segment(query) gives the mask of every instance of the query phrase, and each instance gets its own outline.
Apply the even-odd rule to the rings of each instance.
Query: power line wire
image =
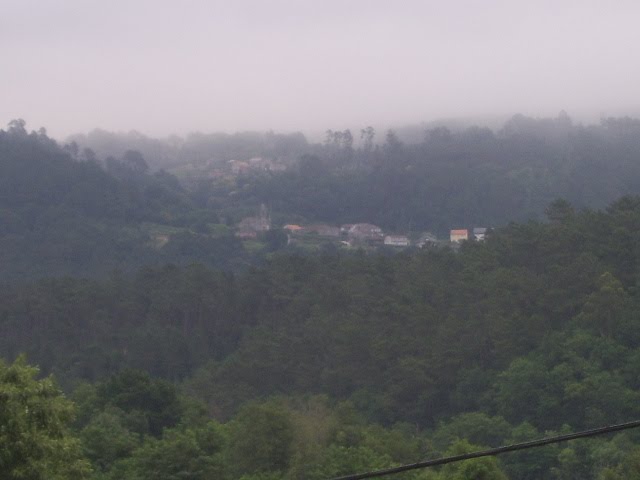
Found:
[[[493,456],[509,452],[528,449],[580,438],[584,438],[628,429],[640,427],[640,420],[603,427],[595,429],[519,443],[485,450],[425,461],[369,472],[336,477],[330,480],[359,480],[393,474],[411,470],[447,464],[480,457]]]

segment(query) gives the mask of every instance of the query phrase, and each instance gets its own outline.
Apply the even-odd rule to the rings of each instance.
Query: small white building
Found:
[[[473,228],[473,235],[475,240],[478,241],[484,241],[486,236],[487,229],[483,227]]]
[[[400,235],[387,235],[384,239],[384,245],[399,247],[406,247],[410,246],[410,242],[408,237]]]

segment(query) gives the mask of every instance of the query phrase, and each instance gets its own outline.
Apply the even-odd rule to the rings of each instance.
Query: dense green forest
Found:
[[[238,274],[224,273],[201,266],[144,268],[132,276],[113,276],[105,280],[51,279],[5,287],[0,294],[0,351],[10,360],[23,352],[46,373],[53,373],[76,404],[76,418],[67,435],[78,439],[77,454],[91,462],[93,478],[320,478],[440,455],[638,418],[640,366],[639,272],[640,197],[623,197],[603,211],[576,211],[564,200],[548,206],[548,223],[513,224],[494,233],[485,243],[465,243],[458,252],[444,249],[389,255],[333,252],[318,256],[277,255],[262,265]],[[563,445],[409,475],[413,478],[611,479],[640,478],[638,433],[621,433],[611,438],[577,441]]]
[[[376,147],[373,129],[363,131],[363,142],[357,149],[349,132],[330,132],[326,141],[283,172],[248,172],[222,182],[210,179],[184,185],[170,173],[152,170],[136,149],[103,159],[78,144],[58,145],[42,131],[29,133],[19,119],[0,132],[0,479],[188,480],[314,480],[640,418],[640,195],[640,188],[638,120],[610,119],[595,127],[576,126],[565,116],[552,120],[513,119],[500,131],[431,129],[422,144],[404,144],[392,132]],[[456,222],[497,226],[484,242],[400,251],[324,248],[310,254],[261,237],[252,250],[234,236],[233,224],[261,203],[268,202],[275,218],[335,222],[362,220],[378,222],[386,229],[444,230]],[[629,432],[402,475],[406,479],[640,480],[640,432]]]
[[[146,161],[138,151],[128,150],[119,158],[109,157],[99,161],[90,149],[80,150],[75,144],[61,146],[47,136],[44,130],[28,133],[22,120],[12,121],[6,131],[0,131],[0,281],[63,275],[101,276],[116,270],[131,271],[143,265],[184,264],[196,261],[223,268],[233,268],[251,261],[250,257],[230,231],[223,230],[217,235],[207,235],[209,226],[219,221],[215,211],[196,207],[189,194],[173,176],[163,171],[149,173]],[[162,248],[158,248],[154,239],[169,232],[171,240]]]

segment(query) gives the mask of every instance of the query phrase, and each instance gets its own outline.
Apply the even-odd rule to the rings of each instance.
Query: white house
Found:
[[[408,247],[410,244],[408,237],[400,235],[387,235],[384,239],[384,245],[394,246],[399,247]]]
[[[486,236],[487,229],[482,227],[478,227],[473,229],[473,235],[475,240],[478,241],[484,241]]]

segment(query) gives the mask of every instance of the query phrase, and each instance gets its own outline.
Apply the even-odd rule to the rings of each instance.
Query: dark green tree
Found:
[[[293,424],[289,413],[282,405],[273,402],[264,404],[252,403],[245,405],[239,412],[230,425],[230,454],[231,462],[237,475],[277,472],[284,473],[288,468],[292,454],[294,433]]]
[[[88,478],[90,471],[89,463],[82,458],[80,442],[74,437],[69,428],[69,424],[73,419],[73,404],[64,397],[51,378],[37,379],[38,369],[27,365],[23,357],[8,365],[0,359],[0,478],[8,480],[72,480]]]

